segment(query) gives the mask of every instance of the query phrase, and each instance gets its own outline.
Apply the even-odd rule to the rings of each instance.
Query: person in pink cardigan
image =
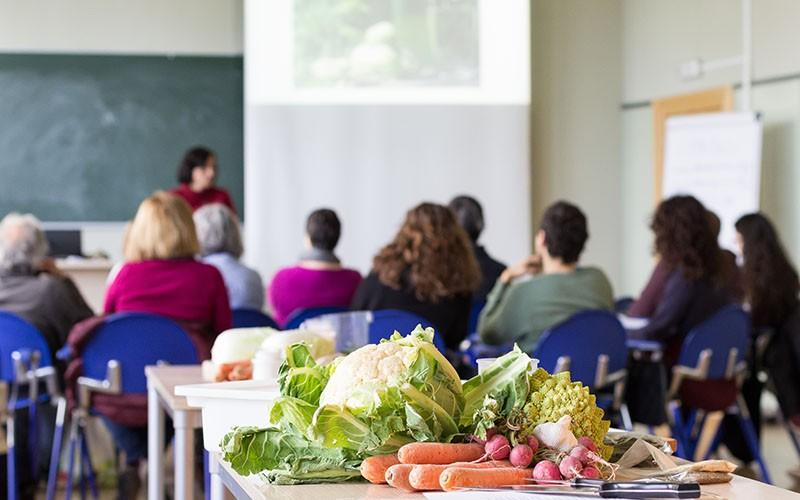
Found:
[[[319,307],[348,307],[355,292],[362,279],[359,272],[342,266],[334,251],[341,235],[341,224],[335,212],[329,209],[318,209],[309,215],[306,226],[306,247],[297,265],[279,270],[273,278],[269,287],[268,298],[272,314],[279,325],[285,325],[292,313],[298,310]]]
[[[142,202],[125,238],[125,263],[106,292],[104,310],[106,314],[129,311],[154,313],[174,320],[184,328],[194,345],[201,360],[210,358],[210,349],[217,335],[232,326],[232,318],[226,287],[219,271],[215,267],[195,260],[199,247],[190,206],[180,197],[161,191],[153,194]],[[123,398],[118,403],[126,407],[124,420],[118,416],[124,413],[110,412],[102,417],[118,446],[125,452],[127,468],[120,475],[120,497],[133,499],[139,487],[138,462],[147,456],[147,414],[145,401],[130,401]]]

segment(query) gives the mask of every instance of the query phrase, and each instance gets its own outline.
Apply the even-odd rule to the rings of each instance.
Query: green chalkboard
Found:
[[[0,215],[13,211],[32,212],[44,221],[123,221],[131,218],[141,200],[155,190],[176,186],[176,169],[184,151],[192,145],[203,144],[216,151],[219,158],[219,185],[229,190],[241,212],[243,207],[243,66],[241,57],[184,57],[17,54],[0,54]]]

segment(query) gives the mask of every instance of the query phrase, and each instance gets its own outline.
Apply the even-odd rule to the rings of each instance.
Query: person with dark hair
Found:
[[[660,258],[645,287],[637,300],[632,303],[625,313],[627,316],[646,318],[653,315],[659,302],[667,280],[671,271],[669,263]],[[720,280],[728,289],[737,300],[742,299],[744,292],[742,288],[741,277],[736,261],[736,257],[730,250],[720,249],[721,269]],[[708,222],[715,239],[719,237],[721,222],[717,215],[711,210],[707,210],[706,213]]]
[[[506,267],[506,265],[492,258],[487,252],[484,247],[478,244],[478,240],[484,228],[483,210],[479,202],[473,197],[463,195],[453,198],[449,204],[449,208],[453,211],[459,224],[467,232],[472,244],[472,248],[479,265],[482,276],[481,286],[473,295],[473,302],[481,302],[485,301],[489,293],[502,272]]]
[[[372,270],[359,287],[351,303],[351,310],[401,309],[416,314],[431,322],[449,350],[456,350],[459,344],[467,335],[469,315],[473,292],[478,288],[481,279],[479,267],[470,247],[470,240],[466,233],[458,224],[452,211],[445,206],[432,203],[423,203],[408,211],[402,226],[392,241],[381,249],[374,259]]]
[[[762,358],[755,349],[751,349],[749,372],[743,383],[741,391],[757,433],[759,433],[761,421],[760,402],[764,384],[759,378],[759,372],[766,371],[773,385],[783,416],[796,427],[800,427],[800,392],[796,384],[800,374],[800,285],[797,271],[788,258],[776,230],[766,216],[761,213],[751,213],[741,217],[736,221],[737,240],[743,260],[742,279],[745,295],[745,302],[749,307],[755,336],[764,334],[768,340]],[[753,457],[736,422],[726,417],[724,424],[724,442],[731,452],[745,463],[753,462]]]
[[[280,325],[284,325],[291,315],[297,310],[320,307],[348,307],[362,278],[358,271],[343,267],[334,252],[341,235],[341,224],[336,213],[330,209],[324,208],[313,211],[307,218],[306,227],[305,248],[297,265],[279,270],[273,278],[269,287],[268,298],[273,317]]]
[[[217,157],[213,151],[203,146],[196,146],[189,149],[184,155],[177,172],[177,179],[180,185],[176,188],[172,189],[171,193],[182,197],[189,204],[193,211],[204,205],[212,203],[221,203],[236,213],[235,207],[229,193],[225,190],[215,186],[216,178],[218,170]]]
[[[578,261],[588,237],[586,217],[578,207],[562,200],[550,206],[544,214],[536,238],[537,253],[506,269],[489,295],[487,303],[479,318],[478,331],[482,340],[489,344],[502,344],[516,341],[525,352],[532,352],[543,332],[580,311],[590,309],[612,310],[614,303],[612,288],[605,274],[599,268],[578,266]]]
[[[668,368],[676,362],[684,338],[691,329],[712,316],[723,307],[735,301],[735,294],[726,280],[722,255],[706,209],[696,198],[686,195],[678,195],[663,201],[659,204],[651,224],[655,237],[655,249],[667,271],[667,276],[654,310],[646,326],[629,332],[629,337],[637,339],[657,340],[665,343],[664,361]]]

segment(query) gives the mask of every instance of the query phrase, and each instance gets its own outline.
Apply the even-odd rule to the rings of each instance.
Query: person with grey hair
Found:
[[[241,233],[237,217],[229,208],[220,203],[212,203],[201,207],[194,212],[193,216],[196,227],[203,262],[214,266],[220,271],[228,291],[231,309],[247,309],[262,310],[264,306],[264,288],[262,280],[258,272],[242,264],[239,260],[243,252]]]
[[[31,323],[43,334],[53,355],[63,346],[72,326],[94,314],[73,282],[59,271],[48,256],[48,244],[37,218],[30,214],[9,213],[0,223],[0,309],[17,315]]]

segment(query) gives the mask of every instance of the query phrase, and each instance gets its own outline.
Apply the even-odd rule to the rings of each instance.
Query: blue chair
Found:
[[[232,310],[233,326],[235,328],[268,327],[277,329],[279,328],[276,322],[269,316],[258,310],[241,308]]]
[[[7,455],[7,498],[16,499],[18,495],[16,480],[16,453],[13,440],[14,428],[14,411],[28,408],[28,446],[31,459],[32,477],[36,478],[38,471],[38,445],[37,404],[50,401],[62,408],[66,405],[58,390],[56,375],[49,348],[42,334],[32,325],[12,313],[0,312],[0,378],[6,394],[0,394],[2,408],[0,412],[6,418],[8,446]],[[46,383],[47,393],[39,396],[40,381]],[[57,461],[50,463],[50,474],[57,472]]]
[[[476,301],[473,301],[470,311],[468,323],[468,335],[471,335],[477,332],[477,328],[480,315],[482,311],[486,304],[486,300],[480,300]]]
[[[413,313],[401,310],[389,309],[373,311],[368,323],[368,335],[370,343],[378,343],[381,339],[388,338],[392,335],[395,330],[404,335],[409,333],[415,329],[418,324],[424,327],[433,327],[432,323],[426,319]],[[440,352],[445,353],[446,348],[442,333],[437,331],[434,337],[434,344]]]
[[[324,315],[348,311],[348,309],[344,307],[334,306],[328,307],[320,307],[304,309],[298,309],[290,314],[284,327],[287,330],[297,329],[304,322],[309,319]]]
[[[730,305],[691,330],[683,342],[677,365],[673,367],[673,376],[668,395],[668,408],[673,420],[672,431],[678,441],[678,455],[690,459],[694,457],[699,438],[696,430],[705,428],[706,412],[701,408],[689,408],[682,412],[679,396],[682,383],[689,380],[697,381],[724,380],[735,382],[738,390],[741,386],[742,376],[747,369],[745,358],[751,339],[751,318],[740,306]],[[770,477],[759,448],[758,440],[741,394],[737,394],[735,399],[725,412],[734,416],[739,423],[751,453],[758,463],[763,481],[770,483]],[[721,437],[719,426],[711,445],[704,455],[708,457],[718,446]]]
[[[545,331],[539,341],[533,356],[539,360],[539,366],[551,373],[569,371],[573,381],[580,381],[594,392],[612,389],[612,397],[605,397],[602,393],[598,393],[598,405],[620,416],[622,426],[629,431],[633,428],[628,410],[623,398],[627,374],[627,358],[626,333],[622,325],[613,313],[600,310],[588,310],[577,313],[565,321]]]
[[[146,366],[162,363],[177,364],[195,364],[199,362],[194,346],[186,333],[178,324],[167,318],[147,313],[118,313],[108,317],[84,348],[81,357],[83,361],[83,374],[77,381],[77,406],[73,411],[70,429],[66,499],[71,498],[73,471],[77,457],[81,492],[83,498],[88,483],[94,497],[97,498],[97,490],[85,432],[86,419],[92,413],[91,396],[94,392],[119,395],[128,394],[147,394],[147,385],[144,370]],[[60,437],[63,432],[63,418],[57,421],[56,433],[59,439],[54,441],[53,456],[59,456]],[[56,477],[51,477],[47,489],[55,491]]]

